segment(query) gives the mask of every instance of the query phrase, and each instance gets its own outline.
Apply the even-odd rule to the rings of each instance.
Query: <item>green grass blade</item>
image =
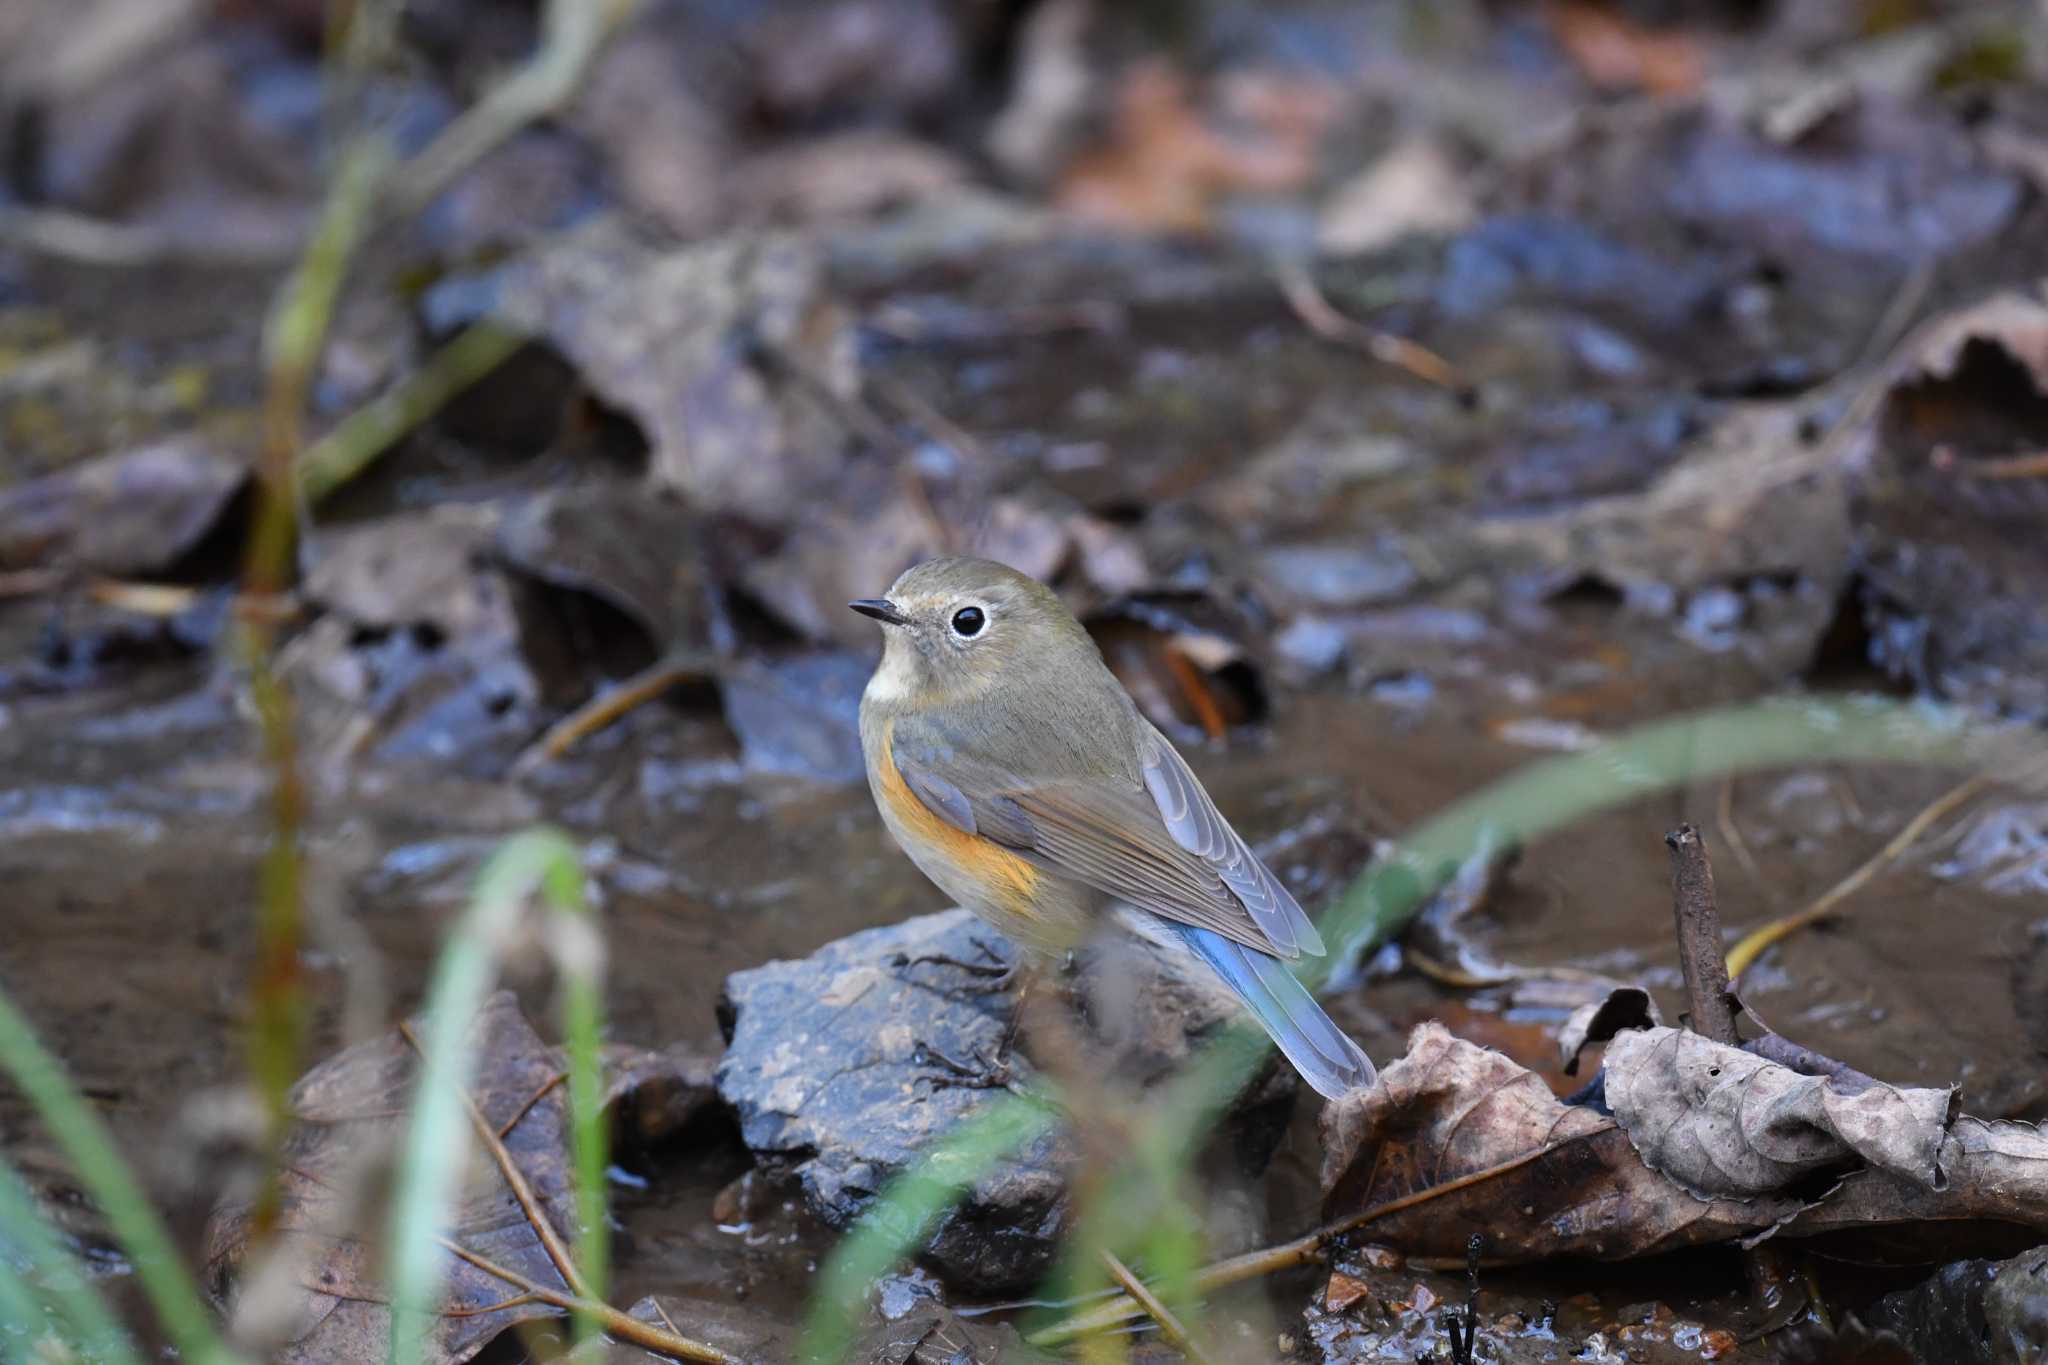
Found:
[[[10,1287],[0,1305],[0,1335],[23,1306],[19,1294],[26,1294],[30,1305],[40,1314],[46,1308],[57,1322],[44,1318],[46,1329],[62,1323],[64,1340],[90,1360],[106,1365],[139,1365],[137,1351],[87,1273],[43,1215],[27,1185],[10,1166],[0,1160],[0,1273],[14,1276],[20,1293]]]
[[[471,1155],[472,1135],[463,1100],[474,1077],[475,1062],[465,1037],[494,982],[499,958],[529,899],[536,891],[559,922],[552,940],[565,980],[574,1156],[577,1165],[579,1210],[584,1220],[577,1254],[593,1258],[585,1281],[594,1293],[601,1292],[607,1228],[604,1212],[604,1136],[601,1126],[600,992],[601,945],[586,918],[577,846],[556,831],[542,829],[515,836],[499,849],[480,874],[477,891],[438,961],[428,995],[421,1073],[399,1170],[388,1257],[393,1298],[391,1365],[414,1365],[420,1358],[440,1298],[445,1262],[438,1240],[448,1228],[462,1173]]]
[[[0,1065],[6,1068],[69,1158],[82,1184],[103,1213],[113,1234],[133,1264],[138,1279],[165,1332],[186,1362],[217,1362],[233,1359],[215,1328],[212,1317],[168,1233],[98,1116],[92,1112],[10,999],[0,993]]]
[[[1485,839],[1523,843],[1604,809],[1694,781],[1812,762],[1890,762],[1960,767],[1990,760],[1993,743],[2005,746],[2002,762],[2042,752],[2038,736],[2021,738],[2008,727],[1995,727],[1955,708],[1866,697],[1840,699],[1788,698],[1690,714],[1637,727],[1586,751],[1531,763],[1436,815],[1402,838],[1394,855],[1369,867],[1318,921],[1331,953],[1303,970],[1304,978],[1318,985],[1333,966],[1354,958],[1397,933],[1420,906]]]
[[[895,1178],[833,1251],[820,1275],[797,1358],[809,1365],[830,1365],[843,1359],[850,1348],[865,1296],[874,1283],[922,1245],[932,1225],[1002,1158],[1051,1128],[1058,1118],[1054,1111],[1029,1099],[1011,1095],[934,1144],[913,1169]]]
[[[604,943],[588,913],[580,864],[572,857],[556,857],[548,866],[542,890],[556,912],[555,961],[563,974],[562,1031],[569,1058],[568,1088],[579,1222],[576,1255],[587,1293],[595,1301],[605,1300],[609,1265],[609,1227],[606,1178],[609,1165],[609,1134],[603,1110],[604,1082],[602,1071]],[[599,1323],[587,1315],[579,1315],[576,1331],[579,1344],[599,1336]]]

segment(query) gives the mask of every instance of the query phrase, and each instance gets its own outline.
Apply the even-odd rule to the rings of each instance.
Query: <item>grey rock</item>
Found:
[[[852,934],[802,960],[775,962],[729,976],[719,1010],[730,1043],[716,1074],[720,1096],[736,1112],[745,1142],[760,1160],[791,1170],[814,1213],[835,1226],[851,1221],[933,1141],[988,1109],[1001,1092],[944,1084],[955,1077],[944,1058],[973,1067],[995,1058],[1013,1012],[1017,981],[998,983],[932,957],[1000,965],[1016,950],[963,909]],[[1110,934],[1077,956],[1073,971],[1047,973],[1038,988],[1059,998],[1088,1072],[1141,1091],[1175,1074],[1239,1013],[1235,1002],[1191,964],[1185,967],[1149,943]],[[985,1174],[935,1229],[924,1254],[934,1270],[956,1287],[1000,1293],[1028,1287],[1048,1268],[1070,1216],[1066,1180],[1078,1157],[1073,1138],[1058,1125]],[[1222,1117],[1205,1158],[1223,1179],[1262,1171],[1288,1121],[1297,1084],[1292,1070],[1273,1057]],[[1033,1077],[1028,1039],[1012,1058],[1027,1085]]]

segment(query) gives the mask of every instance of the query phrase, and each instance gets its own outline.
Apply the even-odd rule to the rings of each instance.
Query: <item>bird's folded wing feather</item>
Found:
[[[1325,948],[1317,930],[1292,895],[1226,821],[1179,753],[1150,723],[1140,720],[1139,751],[1142,779],[1171,837],[1183,848],[1205,862],[1244,905],[1248,913],[1286,957],[1324,954]]]
[[[1323,949],[1313,927],[1284,887],[1230,828],[1170,745],[1141,720],[1139,777],[1083,774],[1023,776],[972,753],[937,722],[902,716],[893,728],[892,756],[910,791],[933,813],[966,832],[980,835],[1127,903],[1182,923],[1209,929],[1246,946],[1289,959]]]

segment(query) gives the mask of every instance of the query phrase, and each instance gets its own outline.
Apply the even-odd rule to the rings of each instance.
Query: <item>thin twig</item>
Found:
[[[1289,260],[1276,268],[1276,280],[1288,304],[1302,322],[1320,338],[1360,349],[1375,359],[1431,384],[1458,392],[1467,388],[1462,378],[1450,363],[1429,349],[1406,338],[1363,324],[1343,315],[1325,297],[1306,268]]]
[[[1825,1077],[1837,1093],[1848,1095],[1860,1094],[1880,1084],[1875,1078],[1773,1032],[1768,1032],[1742,1045],[1746,1051],[1804,1075]]]
[[[1957,478],[1971,480],[2001,480],[2048,477],[2048,450],[2006,457],[1966,460],[1959,457],[1950,446],[1937,446],[1929,453],[1929,463],[1935,470]]]
[[[1163,1338],[1196,1365],[1212,1365],[1210,1358],[1196,1343],[1185,1326],[1165,1303],[1109,1248],[1105,1247],[1098,1252],[1104,1266],[1125,1292],[1157,1325]]]
[[[1574,1143],[1581,1142],[1617,1126],[1611,1123],[1531,1150],[1495,1164],[1385,1202],[1333,1222],[1294,1240],[1218,1262],[1197,1272],[1190,1283],[1194,1294],[1207,1294],[1238,1283],[1315,1262],[1335,1238],[1377,1220],[1435,1200],[1514,1171]],[[1146,1310],[1127,1294],[1118,1294],[1097,1307],[1069,1317],[1028,1337],[1031,1345],[1051,1348],[1143,1316]]]
[[[712,667],[702,654],[668,656],[596,696],[552,726],[520,755],[511,769],[514,777],[526,776],[541,765],[558,758],[583,739],[683,682],[706,676]]]
[[[568,1247],[552,1224],[543,1205],[513,1160],[494,1126],[466,1090],[462,1098],[479,1139],[490,1153],[529,1223],[565,1282],[578,1297],[589,1298],[588,1289]],[[408,1022],[400,1021],[400,1034],[417,1054],[425,1055]]]
[[[1930,827],[1989,786],[1989,778],[1980,774],[1957,784],[1925,807],[1873,856],[1801,910],[1768,923],[1746,935],[1727,955],[1726,967],[1730,976],[1739,977],[1762,953],[1791,934],[1829,916],[1842,901],[1856,893],[1918,840]]]
[[[757,364],[790,384],[830,419],[874,449],[907,456],[915,454],[914,444],[895,430],[860,397],[841,394],[829,379],[805,358],[785,346],[759,335],[752,338],[751,355]]]
[[[1736,1027],[1711,863],[1704,841],[1695,826],[1683,824],[1665,836],[1672,867],[1675,930],[1693,1031],[1716,1043],[1733,1047],[1742,1046]],[[1774,1242],[1747,1248],[1741,1258],[1753,1301],[1764,1310],[1784,1307],[1799,1278],[1790,1255]],[[1806,1312],[1809,1303],[1800,1301],[1772,1330],[1786,1326]]]
[[[1683,824],[1665,836],[1672,869],[1674,922],[1693,1030],[1715,1042],[1731,1046],[1738,1045],[1711,865],[1704,842],[1695,826]]]
[[[1901,281],[1870,330],[1856,362],[1857,369],[1879,362],[1892,351],[1911,324],[1934,279],[1936,257],[1930,257],[1913,266]]]
[[[542,18],[543,38],[532,59],[467,110],[393,176],[383,201],[386,218],[404,219],[421,211],[461,174],[529,124],[556,111],[576,93],[588,69],[609,39],[638,9],[638,0],[550,0]]]
[[[600,1301],[557,1290],[497,1264],[445,1237],[437,1239],[443,1248],[464,1261],[549,1306],[596,1319],[607,1334],[641,1348],[686,1361],[707,1362],[711,1365],[745,1365],[742,1361],[716,1347],[662,1329]]]
[[[496,1127],[500,1139],[507,1137],[524,1119],[534,1106],[566,1081],[568,1073],[564,1071],[557,1071],[542,1085],[504,1122]]]

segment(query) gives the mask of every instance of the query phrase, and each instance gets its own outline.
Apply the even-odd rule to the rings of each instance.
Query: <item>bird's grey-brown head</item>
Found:
[[[1051,590],[1031,577],[991,560],[947,557],[921,563],[902,573],[883,598],[855,600],[850,607],[883,623],[885,640],[884,658],[868,690],[869,699],[883,701],[934,700],[972,695],[999,675],[1031,671],[1036,661],[1069,656],[1078,644],[1091,660],[1098,658],[1092,640]]]

